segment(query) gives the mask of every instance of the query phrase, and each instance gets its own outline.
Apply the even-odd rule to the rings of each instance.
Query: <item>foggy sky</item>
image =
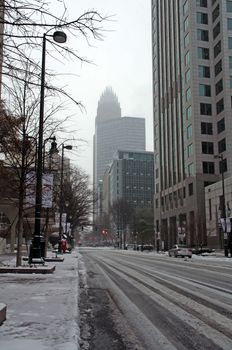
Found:
[[[98,99],[107,86],[111,86],[117,95],[122,109],[122,116],[146,117],[146,128],[147,150],[153,150],[152,131],[152,89],[151,24],[150,0],[66,0],[70,18],[74,19],[86,10],[95,9],[103,15],[112,15],[111,21],[103,22],[104,36],[104,41],[97,41],[91,40],[91,47],[79,37],[70,39],[69,43],[78,53],[92,61],[93,64],[81,63],[77,61],[66,63],[64,71],[70,73],[69,77],[64,77],[64,83],[75,98],[83,103],[86,110],[82,112],[77,109],[73,109],[74,115],[70,124],[70,130],[76,130],[74,136],[79,139],[84,139],[87,143],[78,143],[81,147],[71,155],[71,159],[76,164],[82,167],[92,177],[93,136]]]

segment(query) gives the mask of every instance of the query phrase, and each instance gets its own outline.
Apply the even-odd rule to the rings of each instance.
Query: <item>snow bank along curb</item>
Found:
[[[5,304],[1,303],[0,304],[0,326],[6,319],[6,310],[7,308]]]

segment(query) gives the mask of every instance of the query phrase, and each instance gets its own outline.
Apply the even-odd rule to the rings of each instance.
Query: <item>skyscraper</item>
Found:
[[[145,150],[145,118],[127,117],[121,117],[121,108],[117,97],[111,88],[107,87],[101,96],[98,103],[97,114],[95,121],[94,150],[94,186],[95,192],[98,192],[98,187],[99,183],[103,178],[104,173],[107,167],[112,161],[114,153],[120,148],[134,151],[135,150]]]
[[[154,121],[155,183],[155,215],[157,239],[161,240],[166,248],[175,243],[181,241],[193,245],[206,244],[205,213],[205,203],[204,188],[220,179],[220,173],[223,169],[226,177],[232,174],[232,141],[231,132],[232,128],[231,107],[232,85],[232,1],[212,0],[152,0],[153,77]],[[219,154],[223,154],[223,163],[214,156]]]

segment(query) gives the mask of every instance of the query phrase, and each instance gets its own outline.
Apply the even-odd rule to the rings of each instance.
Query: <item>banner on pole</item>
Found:
[[[53,198],[53,174],[43,174],[42,181],[42,207],[47,208],[52,208]],[[25,203],[27,207],[30,207],[35,206],[36,183],[36,175],[35,171],[30,171],[26,176],[26,198]]]
[[[52,208],[53,198],[53,174],[43,174],[42,183],[42,207],[47,208]]]

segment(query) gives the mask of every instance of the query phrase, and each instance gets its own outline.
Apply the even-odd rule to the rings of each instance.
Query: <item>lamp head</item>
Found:
[[[53,34],[53,40],[58,43],[65,43],[67,41],[67,37],[65,33],[61,31],[55,31]]]
[[[72,150],[72,145],[67,145],[65,146],[62,147],[69,150]]]

